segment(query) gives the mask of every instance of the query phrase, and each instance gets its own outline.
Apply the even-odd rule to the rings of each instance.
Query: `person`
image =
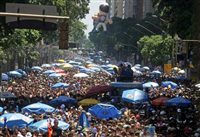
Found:
[[[62,134],[62,130],[58,127],[59,122],[56,118],[54,121],[54,125],[52,127],[51,122],[51,120],[49,120],[48,131],[48,137],[61,137]]]

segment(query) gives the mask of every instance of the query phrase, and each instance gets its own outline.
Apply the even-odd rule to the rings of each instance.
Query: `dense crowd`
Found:
[[[149,126],[155,127],[155,134],[152,136],[169,137],[178,137],[182,136],[189,137],[199,137],[200,135],[199,111],[197,105],[198,101],[196,89],[191,81],[186,80],[182,81],[178,80],[179,84],[179,88],[173,89],[171,87],[165,88],[163,87],[143,89],[148,93],[150,101],[140,104],[136,104],[124,102],[119,99],[116,100],[112,98],[109,93],[105,93],[93,96],[93,97],[102,102],[112,104],[122,111],[122,116],[117,119],[102,120],[94,117],[87,111],[90,106],[85,107],[85,106],[67,104],[57,107],[55,112],[37,115],[35,114],[24,114],[34,119],[34,122],[48,118],[56,119],[54,122],[61,119],[70,125],[68,129],[64,131],[59,130],[55,124],[53,137],[77,137],[81,136],[90,137],[144,137],[149,136],[146,132],[146,127]],[[135,81],[144,83],[151,80],[160,84],[163,80],[173,80],[171,75],[163,75],[157,78],[151,77],[146,72],[144,75],[137,77],[133,77],[130,64],[125,67],[119,66],[119,69],[114,69],[116,73],[112,76],[102,71],[89,74],[89,77],[85,78],[77,78],[73,77],[79,70],[74,68],[66,70],[64,75],[62,77],[53,79],[49,77],[41,72],[33,71],[29,72],[27,76],[23,78],[13,79],[4,85],[4,90],[14,93],[17,98],[1,100],[0,102],[0,106],[4,107],[4,111],[1,113],[16,112],[21,112],[21,109],[25,106],[37,102],[42,102],[47,104],[51,100],[62,95],[75,98],[79,101],[85,98],[85,96],[91,87],[99,85],[108,85],[115,79],[126,82],[135,82]],[[152,100],[162,96],[173,98],[171,97],[181,96],[192,101],[192,104],[188,107],[183,107],[177,106],[173,107],[161,106],[155,106],[151,105]],[[5,127],[0,129],[0,135],[10,137],[34,137],[47,136],[47,133],[41,133],[37,131],[32,131],[27,128],[20,129],[16,127],[15,129],[9,129]],[[79,116],[84,110],[92,127],[84,129],[77,125]],[[58,82],[63,82],[69,84],[69,87],[65,88],[52,89],[51,86]]]

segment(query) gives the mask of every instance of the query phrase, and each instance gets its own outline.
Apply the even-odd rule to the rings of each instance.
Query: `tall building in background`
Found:
[[[150,12],[151,13],[155,12],[154,11],[152,3],[152,0],[106,0],[107,2],[110,6],[110,12],[109,16],[112,17],[126,18],[133,17],[135,16],[137,20],[141,20],[141,19],[145,18],[146,14]]]

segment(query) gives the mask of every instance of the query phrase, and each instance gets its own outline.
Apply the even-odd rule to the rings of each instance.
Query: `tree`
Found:
[[[151,65],[162,65],[168,61],[170,59],[172,51],[172,47],[175,43],[174,39],[170,36],[164,36],[166,37],[159,35],[153,35],[151,36],[145,36],[140,39],[138,43],[142,47],[141,51],[142,57],[143,55],[144,60],[149,61],[153,64]]]

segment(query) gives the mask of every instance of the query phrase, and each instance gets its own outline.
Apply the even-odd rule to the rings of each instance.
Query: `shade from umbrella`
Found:
[[[72,77],[83,78],[89,77],[89,75],[84,73],[83,73],[78,73],[76,74]]]
[[[53,73],[57,73],[53,70],[47,70],[42,73],[44,74],[48,74],[48,75]]]
[[[146,101],[148,101],[148,94],[141,90],[137,89],[131,89],[123,91],[122,97],[122,101],[123,100],[127,102],[134,103],[142,103]]]
[[[177,88],[179,86],[177,84],[171,81],[163,81],[162,84],[163,87],[169,87],[169,86],[173,89]]]
[[[30,118],[26,116],[19,113],[7,113],[0,116],[0,127],[4,127],[5,125],[9,128],[12,129],[14,127],[24,128],[25,127],[32,122],[33,122],[33,119]]]
[[[50,68],[52,66],[49,64],[42,64],[41,68],[42,67]]]
[[[48,124],[50,120],[51,122],[52,127],[54,124],[54,119],[45,119],[40,121],[39,121],[35,123],[29,125],[28,128],[33,131],[38,131],[44,133],[48,131]],[[62,129],[63,130],[67,130],[68,129],[70,125],[69,124],[64,122],[65,121],[58,120],[58,128]]]
[[[13,93],[9,92],[0,92],[0,98],[16,98],[16,97]]]
[[[60,96],[50,101],[49,104],[55,106],[61,106],[63,104],[76,104],[77,102],[77,100],[73,98],[65,96]]]
[[[162,106],[166,104],[166,102],[170,99],[167,97],[159,97],[157,98],[152,101],[152,105],[157,106]]]
[[[41,67],[37,66],[34,66],[30,69],[37,71],[42,71],[43,69]]]
[[[31,104],[22,108],[22,112],[25,113],[33,113],[37,114],[50,113],[54,111],[56,109],[48,105],[38,102],[38,103]]]
[[[61,75],[57,73],[53,73],[48,76],[52,78],[57,78],[61,77]]]
[[[159,84],[155,82],[148,82],[143,84],[143,88],[145,88],[158,87],[159,85]]]
[[[104,104],[100,103],[95,105],[90,108],[89,107],[89,112],[94,116],[100,119],[104,119],[106,120],[115,118],[119,118],[121,115],[121,111],[119,111],[115,106],[108,104]]]
[[[90,127],[90,124],[87,116],[85,112],[82,112],[80,116],[79,117],[78,123],[77,126],[81,126],[83,128],[81,129],[88,128]]]
[[[99,94],[110,92],[114,91],[114,88],[112,86],[108,85],[98,85],[96,86],[95,86],[89,89],[86,95],[84,96],[88,96],[87,97]]]
[[[61,88],[66,88],[70,85],[62,82],[59,82],[55,84],[52,86],[52,89]]]
[[[78,102],[79,105],[84,106],[94,105],[100,103],[98,100],[91,98],[86,98],[88,99],[84,99]]]
[[[186,107],[190,105],[191,105],[191,101],[182,97],[174,97],[176,98],[169,99],[166,103],[167,106],[179,106]]]
[[[8,75],[12,77],[14,77],[21,78],[22,76],[22,74],[16,71],[11,71],[7,73],[9,74]]]
[[[8,81],[9,79],[8,75],[4,73],[2,73],[2,81]]]

